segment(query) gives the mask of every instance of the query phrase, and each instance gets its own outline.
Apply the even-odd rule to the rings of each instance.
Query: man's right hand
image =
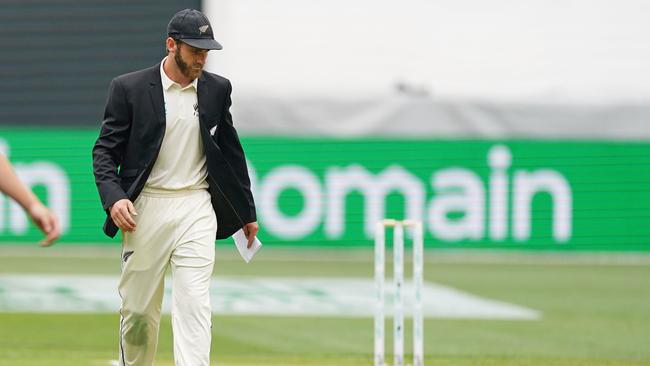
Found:
[[[130,232],[135,231],[136,224],[132,216],[136,216],[138,215],[134,207],[132,202],[128,199],[121,199],[113,204],[110,209],[110,214],[113,221],[119,228],[125,232]]]

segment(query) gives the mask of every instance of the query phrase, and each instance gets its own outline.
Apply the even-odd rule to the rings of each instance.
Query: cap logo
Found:
[[[202,26],[198,28],[201,34],[206,32],[209,27],[209,25],[205,25],[203,26]]]

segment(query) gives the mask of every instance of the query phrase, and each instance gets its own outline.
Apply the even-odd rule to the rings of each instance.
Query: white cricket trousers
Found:
[[[134,203],[137,214],[135,232],[123,233],[122,258],[122,269],[118,292],[121,298],[120,341],[119,366],[152,366],[156,352],[166,269],[171,265],[172,285],[172,323],[175,366],[210,366],[211,326],[211,310],[209,290],[215,255],[214,245],[217,223],[209,193],[204,189],[171,193],[142,192]]]

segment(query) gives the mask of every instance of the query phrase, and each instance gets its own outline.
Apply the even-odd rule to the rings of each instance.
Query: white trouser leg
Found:
[[[143,294],[144,297],[149,297],[148,301],[142,301],[139,305],[134,304],[141,301],[135,301],[123,300],[120,312],[121,317],[120,322],[120,365],[127,366],[148,366],[153,364],[157,347],[158,334],[160,319],[160,308],[163,295],[163,283],[162,275],[160,280],[156,279],[150,279],[152,287],[155,282],[159,282],[154,291],[149,294]],[[132,285],[130,289],[124,286],[119,286],[123,289],[119,292],[127,299],[132,299],[136,297],[131,295],[124,296],[134,289]]]
[[[216,227],[216,218],[209,199],[209,195],[194,197],[186,203],[191,210],[179,227],[181,234],[171,257],[172,281],[172,324],[174,339],[174,357],[176,366],[210,366],[211,329],[211,319],[212,315],[209,292],[214,263],[214,246]]]
[[[120,353],[119,357],[121,366],[153,366],[157,345],[161,306],[164,290],[164,274],[169,262],[173,243],[173,225],[165,225],[168,221],[165,217],[168,202],[157,202],[155,198],[145,197],[140,197],[134,204],[139,215],[135,217],[137,228],[135,232],[123,234],[122,261],[122,269],[119,286],[119,293],[122,300],[120,312]]]

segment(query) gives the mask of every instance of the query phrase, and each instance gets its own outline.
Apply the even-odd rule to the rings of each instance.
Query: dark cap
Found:
[[[221,50],[222,46],[214,39],[213,31],[209,21],[205,15],[198,10],[190,9],[185,9],[175,14],[170,21],[167,28],[168,37],[181,40],[191,46],[202,49],[213,50]]]

